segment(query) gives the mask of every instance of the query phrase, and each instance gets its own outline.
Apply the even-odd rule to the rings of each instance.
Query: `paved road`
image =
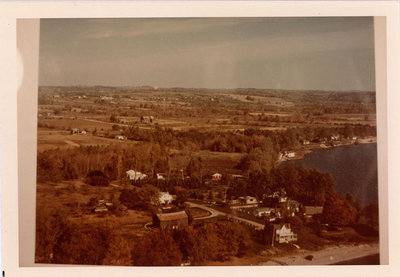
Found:
[[[261,224],[257,222],[246,219],[223,212],[216,210],[202,204],[193,203],[193,202],[188,201],[184,203],[188,204],[191,207],[195,207],[200,208],[206,210],[212,214],[210,215],[205,217],[199,218],[196,219],[198,220],[211,218],[220,215],[225,216],[230,219],[237,222],[243,223],[247,225],[253,226],[256,230],[260,230],[264,229],[264,224]]]

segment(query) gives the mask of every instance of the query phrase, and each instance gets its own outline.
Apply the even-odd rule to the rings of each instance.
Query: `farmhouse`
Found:
[[[286,154],[288,158],[292,158],[295,157],[295,153],[293,152],[287,152],[287,154]]]
[[[164,205],[171,203],[174,199],[172,195],[167,192],[160,192],[159,194],[159,198],[160,204],[166,204]]]
[[[275,209],[273,208],[265,207],[267,208],[262,208],[256,209],[253,211],[253,215],[257,217],[269,216],[275,213]]]
[[[254,197],[250,196],[247,196],[243,197],[239,197],[239,202],[240,200],[241,204],[245,205],[258,204],[257,199]]]
[[[184,228],[189,225],[188,224],[188,217],[185,211],[180,211],[178,212],[162,214],[155,214],[153,217],[153,225],[154,227],[158,227],[162,229],[180,229]]]
[[[212,180],[217,181],[221,180],[222,176],[220,173],[216,173],[212,175]]]
[[[269,244],[273,246],[277,243],[289,243],[295,241],[297,241],[297,234],[296,234],[292,231],[289,223],[285,223],[287,224],[268,224],[267,228],[266,229],[266,240],[267,244]]]
[[[135,171],[131,169],[131,170],[126,171],[127,177],[131,180],[133,181],[142,180],[148,177],[147,176],[147,175],[137,171]]]

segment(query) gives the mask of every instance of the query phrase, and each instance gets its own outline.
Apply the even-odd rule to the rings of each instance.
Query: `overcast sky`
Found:
[[[373,22],[373,17],[331,18],[206,18],[184,19],[41,19],[39,85],[91,85],[132,86],[149,85],[161,87],[177,87],[234,88],[242,87],[292,89],[353,90],[375,90]]]

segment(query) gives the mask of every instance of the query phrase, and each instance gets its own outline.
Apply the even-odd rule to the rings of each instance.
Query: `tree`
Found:
[[[103,186],[101,187],[107,186],[109,185],[109,181],[107,177],[102,171],[96,170],[88,173],[87,178],[87,182],[89,185],[96,186]]]
[[[102,263],[104,265],[132,265],[132,261],[131,252],[132,250],[127,241],[118,233],[114,233],[112,237],[110,239],[108,243],[108,247],[105,253],[105,256]]]
[[[356,213],[355,212],[354,208],[350,206],[347,202],[343,201],[338,194],[332,191],[326,193],[326,199],[323,210],[323,218],[325,222],[334,226],[345,226],[351,223],[354,223]]]
[[[55,255],[56,249],[58,244],[63,243],[68,237],[68,233],[71,232],[69,223],[67,219],[67,215],[61,207],[51,207],[43,206],[37,208],[36,237],[36,244],[35,261],[39,263],[49,263],[54,262]]]
[[[176,196],[176,203],[178,206],[183,204],[187,199],[189,195],[189,192],[184,188],[180,186],[175,186],[174,188]]]
[[[186,168],[187,173],[191,178],[192,179],[198,180],[198,181],[201,185],[202,181],[202,160],[199,156],[199,158],[191,158],[191,161],[190,159],[189,163]]]
[[[110,121],[113,122],[118,122],[118,119],[116,115],[114,114],[113,113],[110,117]]]
[[[370,227],[377,228],[379,227],[379,211],[378,204],[376,203],[371,203],[362,210],[362,215],[366,220],[367,223]]]
[[[155,187],[151,185],[146,185],[141,188],[127,189],[123,189],[119,197],[119,201],[131,209],[136,209],[143,210],[152,211],[154,207],[159,205],[159,190]]]
[[[79,230],[75,225],[70,234],[68,239],[63,242],[58,244],[57,251],[55,251],[55,263],[78,264],[97,265],[101,265],[105,257],[105,254],[108,247],[108,242],[112,235],[109,228],[105,226],[101,226],[91,227],[90,230]]]
[[[228,222],[221,223],[210,223],[196,228],[190,227],[187,228],[179,234],[178,238],[183,255],[190,258],[191,263],[194,265],[200,265],[209,260],[218,261],[224,261],[228,260],[233,256],[237,256],[242,255],[247,248],[250,238],[249,234],[240,224]]]
[[[181,264],[182,258],[182,254],[179,249],[178,245],[174,242],[172,234],[168,232],[161,230],[157,230],[150,233],[140,240],[132,252],[132,257],[135,265],[140,266],[176,266]]]

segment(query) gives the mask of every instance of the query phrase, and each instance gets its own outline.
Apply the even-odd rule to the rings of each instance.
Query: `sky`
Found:
[[[77,19],[42,19],[40,30],[39,84],[60,86],[79,85],[134,86],[148,85],[159,87],[236,88],[250,88],[347,91],[352,90],[375,90],[373,17],[334,17],[280,18],[265,17],[263,18],[161,18]]]

